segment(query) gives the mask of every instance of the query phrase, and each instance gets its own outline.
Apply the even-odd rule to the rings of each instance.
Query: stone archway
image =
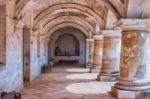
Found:
[[[84,34],[79,30],[75,28],[71,27],[65,27],[67,28],[63,28],[56,31],[51,35],[49,43],[49,59],[53,59],[57,62],[63,61],[66,62],[72,62],[80,64],[85,66],[86,62],[86,39]]]
[[[72,35],[68,34],[63,34],[65,35],[61,35],[57,40],[55,44],[55,56],[79,56],[80,55],[79,50],[80,52],[80,44],[77,38]],[[69,42],[68,43],[68,44],[65,43]]]

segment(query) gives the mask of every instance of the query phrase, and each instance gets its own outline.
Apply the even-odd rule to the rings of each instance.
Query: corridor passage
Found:
[[[60,65],[53,67],[53,68],[51,72],[40,75],[37,79],[34,80],[30,83],[25,85],[25,87],[22,92],[23,98],[24,99],[116,99],[111,96],[108,93],[111,88],[111,84],[112,85],[115,83],[113,82],[104,82],[96,81],[95,78],[97,77],[97,73],[89,73],[89,69],[86,69],[82,67],[80,67],[76,65]]]

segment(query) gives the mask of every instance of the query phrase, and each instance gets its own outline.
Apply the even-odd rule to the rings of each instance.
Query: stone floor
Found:
[[[108,94],[109,89],[110,91],[111,85],[115,82],[99,82],[95,80],[95,79],[97,75],[96,73],[89,73],[89,69],[87,69],[77,66],[73,65],[65,66],[66,65],[63,65],[59,66],[55,66],[51,72],[40,75],[39,77],[30,83],[25,85],[25,87],[23,91],[22,92],[23,99],[116,99],[114,98]]]

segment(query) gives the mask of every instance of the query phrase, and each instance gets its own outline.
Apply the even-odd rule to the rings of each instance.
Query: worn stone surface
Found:
[[[148,68],[149,60],[149,33],[144,31],[146,30],[149,31],[150,27],[149,12],[150,0],[0,0],[0,12],[2,12],[0,16],[0,91],[13,91],[11,90],[19,91],[22,89],[24,84],[23,79],[25,74],[29,75],[31,81],[35,79],[41,72],[41,67],[46,64],[48,64],[50,54],[52,54],[55,52],[49,53],[49,40],[53,33],[58,30],[63,28],[70,27],[80,30],[85,37],[86,38],[78,40],[85,43],[81,48],[83,48],[80,53],[80,55],[85,57],[77,57],[80,63],[89,64],[94,66],[96,65],[100,67],[102,56],[103,42],[100,47],[99,42],[95,40],[95,47],[92,41],[91,45],[86,44],[87,39],[94,39],[93,36],[96,35],[101,35],[103,30],[112,30],[117,27],[117,28],[122,30],[129,35],[123,37],[128,38],[123,44],[124,48],[122,51],[123,61],[121,67],[119,83],[121,88],[128,89],[125,86],[120,85],[147,85],[140,88],[131,87],[134,89],[129,88],[131,90],[136,89],[140,90],[149,88],[149,76]],[[28,46],[31,46],[28,50],[30,53],[28,60],[30,61],[29,70],[31,71],[23,73],[24,66],[23,61],[24,61],[23,54],[23,26],[27,27],[31,34],[28,40]],[[112,44],[116,41],[108,39],[106,47],[110,44],[114,45],[110,48],[112,51],[111,55],[109,48],[104,50],[109,58],[109,66],[104,66],[108,68],[108,67],[114,64],[118,64],[118,59],[112,62],[112,52],[113,53],[117,56],[119,55],[114,52],[115,46],[117,46]],[[80,38],[83,38],[79,33],[73,33]],[[6,15],[6,30],[5,28],[4,20]],[[94,85],[94,83],[90,83],[90,87]],[[70,57],[66,59],[67,61],[73,57]],[[87,45],[93,46],[91,48],[86,46]],[[6,6],[6,11],[2,8]],[[6,33],[6,43],[4,39]],[[4,65],[1,65],[1,61],[3,61]],[[109,69],[110,71],[115,69],[113,68]],[[122,80],[123,77],[128,79]],[[118,19],[122,19],[119,22]],[[87,59],[89,56],[91,59]],[[80,83],[79,86],[83,86]],[[95,39],[100,39],[99,37]],[[6,61],[4,60],[6,56]]]
[[[0,72],[0,92],[3,91],[10,91],[14,90],[19,91],[23,88],[23,64],[22,59],[23,61],[22,52],[23,54],[22,49],[22,32],[20,30],[16,30],[16,33],[15,33],[12,31],[13,27],[13,25],[10,25],[13,23],[12,18],[11,20],[8,16],[7,19],[7,25],[6,38],[7,36],[6,43],[6,65],[2,65],[6,67],[1,71]]]
[[[97,75],[97,73],[88,73],[89,71],[89,69],[87,69],[80,67],[77,65],[71,65],[71,64],[67,66],[63,65],[56,66],[52,68],[52,72],[48,72],[50,73],[40,75],[40,76],[29,84],[26,84],[24,89],[22,92],[22,98],[25,99],[50,99],[91,99],[116,99],[114,98],[108,94],[108,91],[110,91],[111,85],[114,83],[110,82],[99,82],[95,81],[95,79]]]
[[[93,59],[94,45],[94,39],[86,39],[86,66],[87,68],[91,68],[91,67],[93,64]]]
[[[79,30],[74,28],[68,27],[66,28],[64,28],[59,30],[55,32],[54,33],[50,38],[49,45],[49,59],[54,59],[54,61],[64,61],[62,60],[67,61],[67,60],[70,61],[68,60],[73,61],[77,61],[77,63],[82,65],[85,66],[86,57],[84,56],[86,56],[85,35]],[[60,51],[64,51],[67,50],[68,52],[68,54],[71,53],[69,54],[73,54],[75,53],[73,47],[77,49],[77,55],[65,55],[65,52],[64,55],[56,55],[56,46],[57,48],[59,44],[61,46]],[[66,40],[61,41],[59,38],[63,36],[65,36],[66,35],[70,35],[76,39],[76,41],[74,41],[72,38],[65,37],[64,39]],[[67,41],[70,39],[71,41]],[[70,42],[72,41],[73,40],[73,41],[74,42]],[[74,43],[76,44],[73,44]]]
[[[144,12],[145,13],[149,13],[150,11],[149,7],[150,5],[150,1],[148,0],[143,0],[145,1],[141,0],[129,0],[128,9],[127,13],[128,11],[128,17],[133,18],[141,18]]]
[[[93,67],[92,65],[91,69],[96,69],[100,70],[102,64],[102,60],[103,48],[103,35],[94,35],[93,39],[94,37],[94,46],[93,59]]]
[[[129,81],[130,82],[131,80],[133,84],[131,85],[134,85],[134,81],[135,81],[135,85],[139,85],[143,85],[149,82],[149,71],[148,73],[149,67],[149,62],[150,58],[149,56],[150,52],[149,43],[149,36],[150,36],[149,32],[143,31],[135,31],[133,32],[125,32],[124,31],[122,41],[123,39],[122,45],[121,62],[121,70],[122,72],[120,74],[121,79],[128,79],[128,80],[126,83],[121,81],[121,82],[125,84],[129,85],[131,84],[127,83]],[[145,88],[143,90],[146,88],[147,89],[149,89],[149,87]],[[138,83],[139,81],[139,84]],[[136,91],[136,88],[135,89]]]
[[[25,82],[30,82],[30,77],[31,79],[30,74],[30,64],[31,66],[30,62],[31,64],[30,59],[31,55],[30,48],[30,41],[31,33],[29,28],[27,27],[23,27],[23,60],[24,58],[23,63],[23,72],[24,78],[23,78]]]
[[[132,25],[132,28],[123,28],[122,39],[121,59],[120,70],[120,76],[118,81],[114,86],[114,91],[113,91],[116,95],[118,97],[124,98],[123,97],[129,98],[130,95],[133,99],[134,99],[144,91],[148,91],[150,90],[150,86],[149,84],[150,82],[148,74],[149,75],[148,69],[149,71],[150,58],[149,53],[150,55],[150,34],[149,29],[144,28],[146,27],[149,28],[149,25],[146,20],[138,20],[135,22],[127,20],[127,21],[131,23],[122,23],[125,24],[120,26],[122,27],[127,26],[127,27]],[[122,96],[126,94],[129,94],[129,96]],[[144,27],[142,26],[145,22],[145,26]],[[125,20],[124,22],[126,22]]]
[[[123,90],[112,88],[113,93],[112,91],[111,94],[116,97],[118,97],[118,99],[147,99],[150,97],[148,95],[144,94],[146,92],[138,91],[131,91]]]
[[[105,30],[104,32],[103,30],[104,39],[103,52],[102,65],[100,73],[98,79],[101,80],[105,80],[105,76],[106,76],[106,80],[108,80],[110,77],[110,80],[114,80],[116,78],[117,80],[117,74],[119,77],[119,72],[120,60],[121,44],[121,31],[119,30]]]

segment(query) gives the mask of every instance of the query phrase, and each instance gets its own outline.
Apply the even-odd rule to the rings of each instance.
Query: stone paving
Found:
[[[89,69],[87,69],[77,66],[73,65],[75,66],[69,65],[71,66],[60,65],[62,66],[55,66],[52,71],[48,73],[42,74],[36,79],[30,83],[25,85],[25,87],[22,92],[23,99],[116,99],[109,95],[108,93],[111,87],[114,83],[115,82],[99,82],[94,79],[98,76],[97,75],[96,73],[89,73]]]

